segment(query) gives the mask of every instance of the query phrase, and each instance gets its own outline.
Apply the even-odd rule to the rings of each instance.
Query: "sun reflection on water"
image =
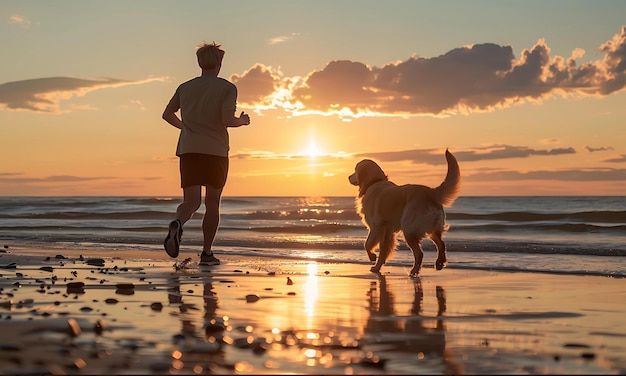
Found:
[[[307,276],[306,281],[303,287],[305,295],[304,299],[305,301],[305,312],[308,317],[311,318],[315,315],[315,304],[317,300],[318,294],[318,265],[316,262],[312,262],[307,265]]]

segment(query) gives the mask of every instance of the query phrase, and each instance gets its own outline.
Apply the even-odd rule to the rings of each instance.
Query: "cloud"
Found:
[[[569,57],[552,56],[550,48],[542,38],[531,48],[522,50],[519,58],[515,57],[512,47],[488,43],[459,47],[437,57],[411,57],[405,61],[391,62],[381,67],[370,66],[362,62],[345,60],[331,61],[326,66],[303,77],[285,78],[258,64],[239,78],[242,84],[240,91],[247,99],[262,105],[261,109],[281,108],[295,115],[314,113],[353,117],[370,116],[406,116],[431,115],[442,116],[460,113],[483,112],[531,101],[537,102],[553,96],[584,95],[603,96],[623,90],[626,86],[626,25],[618,33],[599,47],[602,58],[578,66],[576,60],[584,55],[584,50],[576,48]],[[254,95],[248,97],[245,90],[253,90]],[[255,79],[248,87],[246,78]],[[273,98],[272,106],[268,107],[268,98]]]
[[[20,184],[43,183],[51,183],[84,182],[107,179],[111,179],[111,177],[83,177],[68,175],[54,175],[40,178],[36,177],[28,177],[24,176],[20,173],[0,173],[0,183],[7,184]]]
[[[20,26],[26,28],[30,27],[31,21],[25,17],[18,15],[11,15],[8,20],[9,24],[19,25]]]
[[[607,147],[603,147],[593,148],[589,146],[584,146],[584,149],[588,152],[593,153],[591,152],[604,151],[614,150],[614,148],[610,146]]]
[[[569,154],[577,153],[573,148],[535,149],[523,146],[499,145],[490,145],[469,150],[453,151],[453,153],[459,162],[468,162],[503,159],[518,158],[526,158],[532,156],[541,156]],[[412,150],[386,152],[362,153],[354,156],[361,158],[370,158],[385,162],[409,161],[413,163],[420,163],[432,165],[439,165],[447,163],[442,149],[418,149]]]
[[[270,151],[256,150],[254,151],[250,150],[246,150],[231,155],[230,158],[235,159],[246,159],[251,160],[255,159],[260,160],[302,160],[315,161],[331,159],[346,158],[353,156],[345,152],[330,153],[320,153],[315,155],[314,157],[306,152],[287,154],[275,153]]]
[[[68,77],[49,77],[4,83],[0,85],[0,108],[4,107],[10,110],[21,110],[37,112],[60,113],[60,101],[67,100],[74,96],[82,96],[92,91],[101,89],[121,87],[121,86],[142,84],[155,81],[163,81],[163,78],[151,78],[133,81],[110,78],[98,79],[83,79]]]
[[[285,36],[285,35],[274,37],[269,39],[267,43],[270,45],[273,45],[283,43],[293,39],[296,36],[300,34],[296,33],[292,33],[289,35]]]
[[[626,162],[626,154],[623,154],[618,156],[604,160],[604,162],[615,163],[619,163]]]
[[[545,170],[524,172],[514,171],[505,171],[483,172],[472,174],[467,177],[468,181],[502,181],[525,180],[548,180],[571,181],[625,181],[626,169],[589,168],[591,169],[576,170],[572,169],[568,170],[557,170],[551,171]]]

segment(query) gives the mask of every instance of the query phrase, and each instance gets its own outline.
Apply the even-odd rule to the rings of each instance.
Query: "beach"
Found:
[[[169,258],[164,252],[77,247],[69,249],[12,244],[0,252],[0,369],[3,374],[418,374],[626,374],[626,325],[624,321],[625,283],[624,278],[529,272],[423,268],[419,278],[408,278],[409,266],[386,265],[380,274],[371,273],[367,264],[265,256],[244,256],[217,251],[221,266],[197,266],[198,256],[192,252],[182,252],[177,261]]]

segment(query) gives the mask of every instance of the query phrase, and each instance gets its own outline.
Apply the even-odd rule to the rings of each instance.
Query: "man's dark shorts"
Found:
[[[196,185],[207,186],[211,186],[216,189],[220,189],[224,187],[227,178],[229,165],[228,157],[223,157],[211,155],[194,153],[180,155],[180,165],[181,187],[185,188]]]

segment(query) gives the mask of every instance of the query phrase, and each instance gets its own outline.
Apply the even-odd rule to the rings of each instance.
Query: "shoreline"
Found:
[[[0,368],[3,373],[85,373],[186,374],[225,373],[387,374],[442,373],[451,374],[549,373],[622,374],[626,372],[626,324],[622,323],[626,294],[622,280],[615,278],[508,271],[487,271],[452,268],[439,271],[424,267],[419,278],[408,278],[409,267],[387,265],[379,276],[369,272],[369,265],[256,256],[250,257],[219,253],[222,265],[198,268],[195,254],[189,263],[177,266],[166,254],[147,250],[124,250],[124,257],[101,249],[52,249],[13,245],[0,255],[0,329],[4,334],[1,343]],[[102,259],[105,264],[94,264],[93,259]]]

